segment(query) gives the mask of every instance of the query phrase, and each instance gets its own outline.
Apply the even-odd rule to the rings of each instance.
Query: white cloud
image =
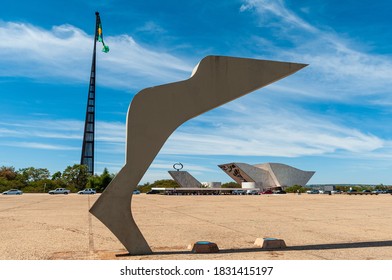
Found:
[[[291,108],[286,103],[284,107],[271,107],[267,104],[263,104],[263,99],[252,97],[243,98],[224,107],[218,115],[212,113],[199,117],[187,125],[182,126],[179,130],[172,135],[162,151],[163,154],[223,155],[250,156],[275,156],[292,157],[312,155],[327,155],[343,151],[355,154],[371,152],[384,147],[386,141],[374,135],[365,133],[337,122],[333,117],[329,118],[297,108]],[[249,109],[248,104],[252,104],[252,108],[257,108],[257,112]]]
[[[49,144],[42,143],[36,142],[29,142],[24,141],[20,142],[6,142],[0,143],[1,146],[17,147],[27,149],[33,149],[52,150],[74,150],[81,149],[75,147],[63,145]]]
[[[27,77],[42,80],[48,80],[54,78],[58,81],[69,82],[80,82],[87,83],[90,72],[93,40],[91,35],[74,26],[67,24],[56,26],[49,30],[43,29],[29,24],[12,22],[0,22],[0,47],[2,51],[0,62],[3,66],[0,70],[0,76],[7,77]],[[183,60],[165,52],[148,49],[141,46],[131,37],[127,35],[111,36],[105,35],[105,43],[110,46],[110,53],[104,54],[98,51],[97,63],[97,73],[100,77],[99,81],[101,85],[125,89],[135,88],[139,89],[154,83],[162,83],[187,78],[193,67]],[[99,51],[101,45],[97,45]]]
[[[75,145],[73,149],[79,149],[82,142],[84,122],[80,121],[67,119],[61,120],[35,120],[31,120],[0,122],[0,139],[13,139],[13,144],[12,145],[6,140],[0,143],[0,145],[15,146],[22,146],[34,148],[49,149],[55,149],[55,147],[64,148],[63,146],[52,146],[45,143],[49,140],[55,143],[58,142],[67,142],[71,145]],[[124,152],[125,132],[125,123],[117,122],[110,122],[96,121],[96,136],[95,138],[98,143],[97,147],[111,151],[113,149],[119,152]],[[32,139],[34,140],[33,144],[29,144],[24,141],[26,139]]]
[[[314,113],[308,111],[286,103],[282,106],[275,106],[269,100],[268,96],[261,96],[257,93],[238,100],[197,118],[181,126],[169,139],[163,148],[160,154],[181,155],[227,155],[250,156],[277,156],[292,157],[312,155],[326,155],[337,153],[365,154],[386,147],[388,141],[366,132],[362,132],[358,129],[349,127],[336,117]],[[8,139],[25,144],[25,138],[34,143],[25,147],[45,148],[48,138],[56,145],[69,145],[79,150],[82,140],[83,122],[74,120],[26,120],[0,123],[1,135],[5,144],[9,145]],[[119,122],[97,121],[96,126],[97,151],[105,153],[123,154],[125,142],[125,123]],[[168,163],[155,162],[155,168],[161,168]],[[199,169],[188,166],[195,171],[201,171]],[[48,149],[54,149],[48,145]],[[41,147],[37,143],[42,143]]]
[[[125,136],[126,130],[125,123],[117,122],[97,121],[96,124],[96,139],[97,141],[113,143],[125,143]]]
[[[169,170],[173,170],[173,166],[174,162],[171,161],[155,160],[154,161],[149,168],[154,169],[158,169]],[[187,161],[182,161],[181,163],[183,164],[184,170],[191,171],[202,172],[206,172],[210,171],[210,169],[205,167],[193,164]]]
[[[292,41],[294,48],[281,48],[266,39],[259,40],[268,51],[275,54],[275,59],[310,63],[308,67],[289,78],[268,87],[269,92],[273,92],[270,103],[263,103],[267,99],[246,97],[200,117],[184,125],[170,137],[160,155],[219,155],[296,157],[314,155],[377,158],[391,158],[391,142],[387,139],[345,124],[337,117],[313,113],[287,103],[279,103],[280,96],[301,96],[323,98],[329,100],[349,100],[353,102],[362,102],[355,98],[363,95],[382,94],[392,86],[392,58],[364,52],[356,42],[335,33],[312,25],[287,8],[283,1],[259,0],[247,0],[241,8],[242,12],[253,10],[258,13],[263,23],[272,18],[280,24],[281,35]],[[0,46],[2,50],[0,76],[20,76],[40,79],[53,78],[73,82],[87,82],[91,63],[92,37],[73,25],[63,25],[47,30],[26,24],[0,21]],[[108,54],[98,53],[98,74],[102,85],[125,89],[143,87],[187,78],[194,66],[173,55],[141,46],[130,35],[112,36],[105,35],[105,41],[112,49]],[[83,127],[83,121],[67,120],[51,120],[0,123],[0,139],[8,138],[1,145],[10,145],[9,139],[15,140],[14,145],[43,149],[80,149]],[[97,151],[106,154],[124,154],[125,122],[97,122],[96,131]],[[151,167],[153,171],[167,168],[170,162],[156,161]],[[193,172],[202,171],[203,167],[187,164],[187,168]],[[149,22],[145,27],[152,30],[158,27]],[[383,98],[377,98],[378,105],[386,104]],[[44,142],[50,138],[55,144],[49,145]],[[64,141],[70,141],[69,147]]]
[[[311,43],[297,46],[297,54],[291,53],[302,61],[309,63],[313,73],[317,74],[317,82],[320,84],[324,79],[323,87],[326,83],[333,82],[335,90],[338,83],[341,92],[350,96],[355,95],[370,95],[376,93],[383,92],[388,88],[392,86],[392,82],[390,78],[392,74],[392,61],[390,57],[363,52],[350,46],[355,44],[332,34],[328,34],[324,33]],[[327,84],[327,88],[331,88],[331,86]]]
[[[73,120],[24,120],[22,121],[18,121],[0,122],[1,129],[3,133],[0,133],[1,137],[30,138],[41,138],[64,139],[82,139],[82,135],[78,135],[76,132],[83,131],[84,122]]]
[[[167,32],[166,31],[166,30],[153,21],[148,21],[141,27],[136,30],[142,32],[155,33],[159,33],[159,34]]]
[[[290,85],[285,89],[296,88],[299,94],[310,97],[353,102],[353,97],[382,95],[387,101],[392,99],[387,89],[392,87],[392,60],[390,56],[368,52],[369,48],[361,43],[349,38],[347,34],[342,35],[335,32],[331,27],[315,26],[303,19],[287,7],[283,0],[274,1],[270,0],[245,0],[241,8],[242,11],[250,10],[255,11],[262,23],[273,22],[269,27],[278,33],[276,40],[290,41],[292,47],[287,48],[287,41],[282,48],[276,42],[268,41],[264,38],[254,37],[255,44],[262,46],[274,59],[296,61],[310,64],[307,68],[299,72],[294,78],[290,78]],[[361,99],[354,99],[355,103]],[[279,84],[284,85],[285,81]]]
[[[278,17],[283,20],[287,28],[292,28],[293,26],[298,28],[304,29],[310,32],[318,32],[317,28],[316,28],[305,21],[298,16],[287,8],[282,0],[245,0],[243,5],[239,8],[241,12],[254,9],[261,15],[260,19],[264,25],[269,21],[271,15]]]

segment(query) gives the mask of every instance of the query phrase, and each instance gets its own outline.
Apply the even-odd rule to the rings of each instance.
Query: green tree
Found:
[[[57,180],[61,179],[62,173],[59,171],[58,171],[53,174],[51,179],[53,180]]]
[[[179,188],[179,185],[174,180],[168,179],[164,179],[166,180],[158,180],[151,184],[147,183],[138,186],[138,189],[142,192],[147,192],[151,190],[153,188]]]
[[[18,180],[8,180],[3,177],[0,177],[0,192],[3,192],[10,189],[22,189],[24,185]]]
[[[388,188],[382,184],[380,184],[376,186],[375,189],[382,190],[387,190]]]
[[[225,188],[241,188],[241,185],[235,182],[230,182],[222,184],[222,186],[220,187]]]
[[[115,175],[114,174],[110,174],[107,168],[104,168],[103,172],[102,174],[98,176],[99,175],[90,176],[87,183],[86,187],[96,189],[97,192],[103,192],[105,189],[109,184],[111,182]]]
[[[105,189],[110,183],[114,177],[114,175],[109,173],[108,169],[106,168],[105,167],[102,174],[101,174],[99,178],[100,180],[100,188],[97,190],[101,192],[105,190]]]
[[[346,192],[351,188],[348,186],[339,186],[339,185],[334,188],[337,190],[342,192]]]
[[[29,192],[40,193],[46,193],[50,190],[60,187],[64,187],[66,186],[62,183],[60,183],[55,180],[47,179],[29,183],[28,185],[23,188],[23,191],[27,193]]]
[[[145,193],[149,191],[150,191],[153,186],[148,182],[146,183],[145,183],[142,185],[138,185],[138,190],[143,193]]]
[[[99,176],[95,175],[94,176],[90,176],[88,179],[86,186],[86,188],[92,188],[97,190],[97,193],[100,186],[100,180]]]
[[[299,193],[297,192],[303,193],[307,191],[308,189],[300,185],[293,185],[293,186],[286,188],[285,191],[289,193]]]
[[[12,166],[9,167],[5,166],[1,166],[0,169],[0,177],[5,179],[8,180],[14,180],[17,176],[17,172],[16,172],[14,167]]]
[[[87,183],[90,176],[88,173],[88,167],[85,165],[75,164],[71,167],[72,166],[67,166],[67,167],[62,174],[62,179],[65,184],[71,189],[71,191],[77,190],[81,190],[85,188]]]
[[[0,192],[2,192],[12,188],[21,189],[24,185],[25,184],[18,179],[19,175],[17,171],[15,171],[15,168],[11,166],[9,167],[5,166],[1,166],[3,167],[0,167]]]
[[[19,170],[19,175],[20,173],[23,179],[26,183],[32,182],[36,182],[42,180],[48,179],[50,175],[50,173],[48,169],[44,168],[40,168],[28,167],[29,168],[24,168]]]

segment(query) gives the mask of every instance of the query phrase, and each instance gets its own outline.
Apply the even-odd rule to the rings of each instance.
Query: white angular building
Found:
[[[314,171],[304,171],[284,164],[276,163],[268,163],[252,165],[244,163],[229,163],[218,165],[223,171],[239,184],[244,185],[250,185],[250,183],[254,183],[253,185],[263,190],[273,188],[280,187],[283,189],[295,185],[305,186],[310,179],[315,173]]]

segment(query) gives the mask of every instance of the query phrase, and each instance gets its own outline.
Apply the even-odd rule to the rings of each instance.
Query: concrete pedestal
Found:
[[[192,249],[192,253],[218,253],[219,251],[219,249],[216,243],[205,241],[199,241],[194,244]]]
[[[257,238],[254,244],[255,245],[263,248],[264,249],[282,249],[287,247],[284,240],[283,239],[271,238]]]

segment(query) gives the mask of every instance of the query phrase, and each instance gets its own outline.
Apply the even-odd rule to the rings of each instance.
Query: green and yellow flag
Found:
[[[97,41],[101,42],[103,45],[102,51],[106,53],[109,52],[109,47],[105,44],[103,39],[102,28],[101,21],[99,16],[98,14],[98,18],[97,35]]]

